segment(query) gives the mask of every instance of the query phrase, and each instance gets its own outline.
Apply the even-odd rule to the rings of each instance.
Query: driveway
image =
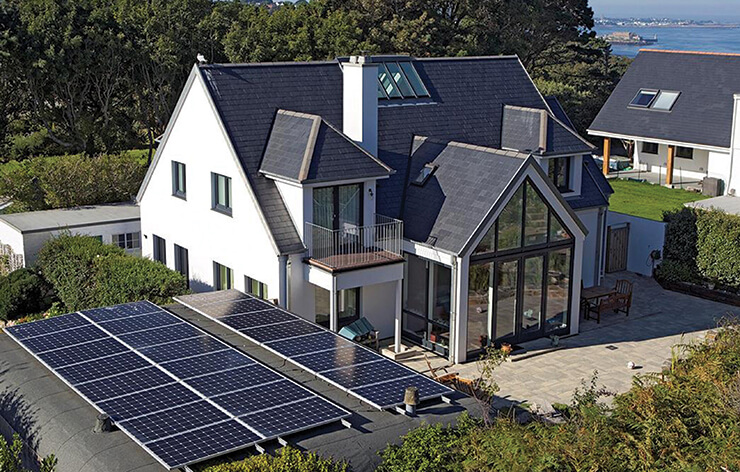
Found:
[[[707,331],[715,327],[721,318],[734,314],[740,314],[740,308],[664,290],[653,279],[625,272],[609,275],[603,285],[613,286],[616,279],[623,278],[633,282],[633,303],[629,318],[621,314],[602,316],[601,325],[594,320],[581,320],[579,335],[561,339],[561,349],[503,364],[494,373],[500,388],[498,404],[517,403],[535,403],[546,408],[553,403],[570,403],[574,390],[581,385],[582,380],[589,380],[594,371],[598,371],[598,385],[616,393],[628,391],[634,374],[660,371],[665,361],[670,359],[673,346],[703,338]],[[480,375],[475,362],[449,367],[449,371],[459,372],[462,377],[474,378]],[[428,371],[425,361],[416,357],[405,362],[418,370]],[[526,346],[532,355],[548,343],[542,343]],[[436,367],[447,361],[435,356],[431,363]],[[631,371],[626,364],[631,361],[639,367]]]

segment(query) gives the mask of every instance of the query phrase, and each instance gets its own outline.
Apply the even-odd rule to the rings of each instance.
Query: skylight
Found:
[[[430,163],[426,163],[417,176],[411,183],[418,186],[423,186],[430,177],[433,174],[437,167],[438,166]]]
[[[408,61],[403,62],[391,61],[387,61],[379,63],[378,72],[379,90],[378,95],[379,99],[404,99],[425,98],[431,96],[424,85],[413,64]]]
[[[641,89],[630,103],[630,107],[643,108],[670,112],[681,92],[660,90],[651,90]]]

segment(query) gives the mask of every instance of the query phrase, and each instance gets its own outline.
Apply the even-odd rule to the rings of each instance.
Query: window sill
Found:
[[[186,194],[173,193],[172,196],[182,200],[187,201]]]
[[[224,207],[216,206],[217,207],[212,207],[212,210],[218,213],[220,213],[227,216],[232,217],[232,210],[233,209]]]

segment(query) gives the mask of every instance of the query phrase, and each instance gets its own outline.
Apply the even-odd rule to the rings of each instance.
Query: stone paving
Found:
[[[634,284],[632,309],[629,317],[619,314],[602,316],[600,325],[594,320],[581,320],[579,335],[561,339],[562,349],[503,364],[496,370],[495,377],[501,389],[496,404],[519,403],[535,403],[546,408],[554,402],[569,403],[575,390],[583,380],[589,381],[594,370],[598,371],[598,384],[613,392],[623,392],[629,389],[634,374],[660,371],[665,361],[671,359],[672,346],[701,339],[709,329],[715,328],[721,318],[734,314],[740,315],[740,308],[664,290],[652,279],[624,272],[609,275],[604,284],[611,287],[618,278],[630,279]],[[479,372],[475,362],[447,367],[450,372],[459,372],[462,377],[477,378]],[[429,371],[422,356],[416,356],[403,362],[420,371]],[[445,365],[447,359],[427,354],[434,367]],[[638,366],[631,371],[626,364],[631,361]]]

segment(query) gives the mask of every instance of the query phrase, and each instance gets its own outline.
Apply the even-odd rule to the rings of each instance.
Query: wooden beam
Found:
[[[667,162],[666,179],[665,184],[670,187],[673,183],[674,158],[675,156],[675,146],[669,145],[668,148]]]
[[[604,175],[608,175],[609,171],[609,165],[611,150],[611,138],[608,137],[604,138],[603,153],[603,168],[602,170]]]

